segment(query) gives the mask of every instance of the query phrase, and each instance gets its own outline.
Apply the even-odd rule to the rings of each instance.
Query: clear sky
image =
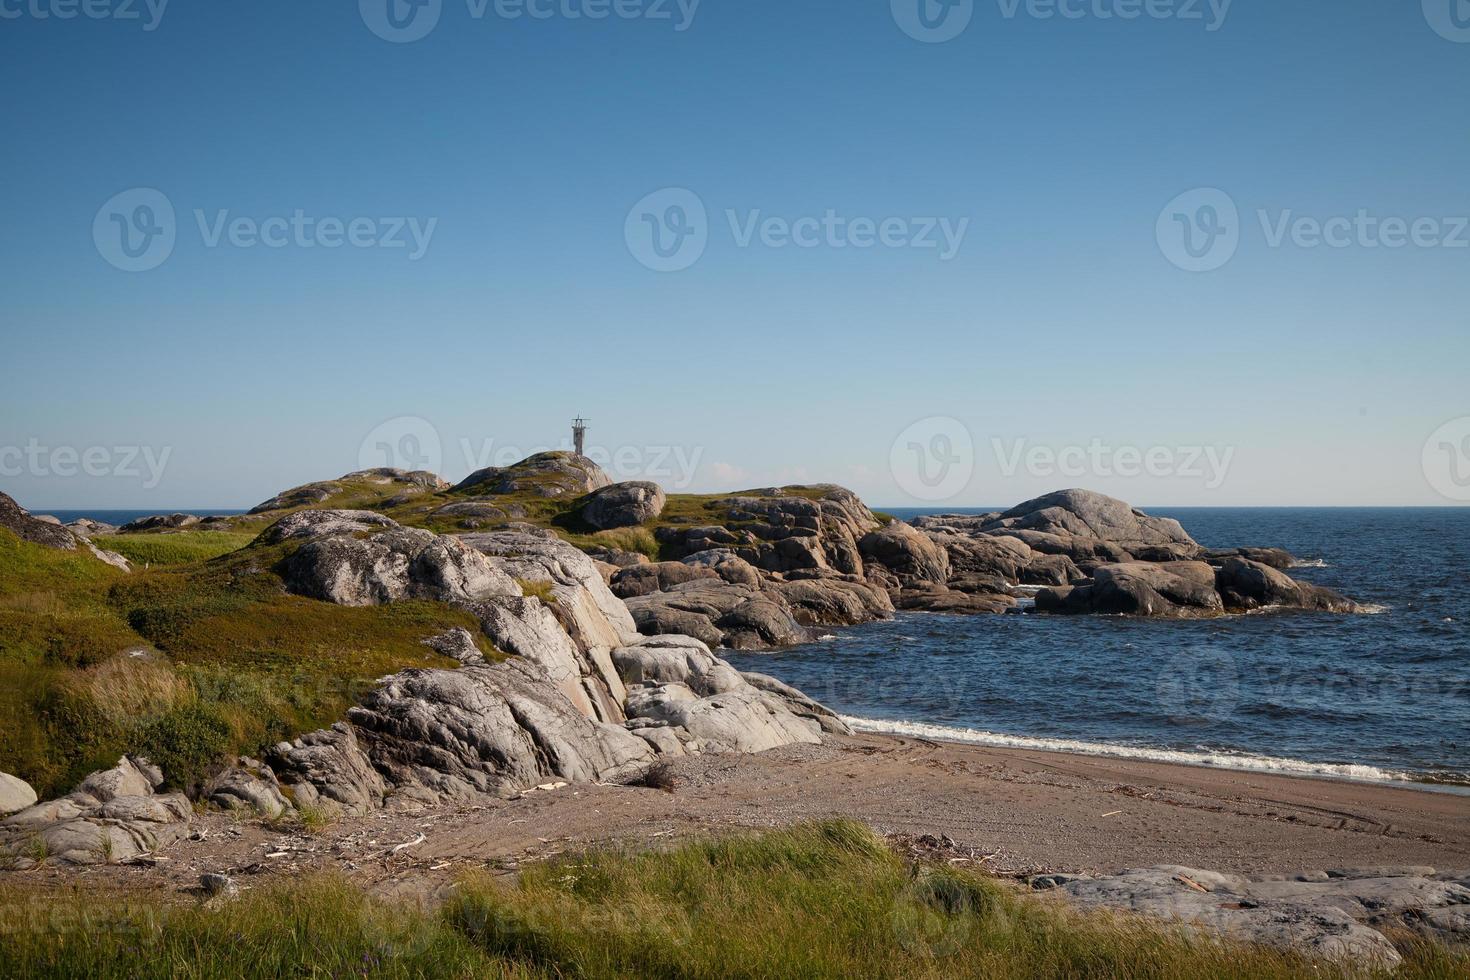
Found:
[[[456,479],[500,453],[558,445],[579,413],[618,474],[700,491],[822,479],[850,485],[877,506],[1004,504],[1062,486],[1091,486],[1143,505],[1447,504],[1470,483],[1470,2],[1446,0],[1072,0],[1044,2],[894,0],[474,0],[206,3],[82,0],[0,0],[0,337],[0,487],[34,509],[250,506],[282,488],[386,461],[427,464]]]

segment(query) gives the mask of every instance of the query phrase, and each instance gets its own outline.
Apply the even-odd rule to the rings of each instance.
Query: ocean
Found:
[[[1304,561],[1290,575],[1338,590],[1377,612],[1350,616],[1274,611],[1198,621],[1136,620],[1118,617],[970,616],[900,613],[893,621],[831,631],[820,642],[766,654],[725,654],[738,668],[771,674],[835,708],[857,729],[1001,746],[1044,748],[1145,759],[1367,780],[1470,785],[1470,508],[1378,509],[1149,509],[1150,513],[1178,518],[1195,539],[1208,547],[1281,546]],[[939,511],[895,510],[902,519]]]

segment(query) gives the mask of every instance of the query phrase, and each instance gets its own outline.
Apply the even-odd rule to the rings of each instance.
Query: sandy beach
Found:
[[[565,786],[481,805],[420,807],[399,799],[374,816],[344,819],[316,833],[282,832],[265,823],[212,814],[203,817],[196,839],[181,841],[158,863],[61,870],[47,867],[9,877],[14,884],[114,887],[188,896],[206,872],[232,873],[245,884],[285,875],[330,871],[342,873],[379,895],[431,899],[468,870],[513,874],[521,864],[596,844],[648,848],[698,835],[781,826],[839,816],[858,819],[902,842],[928,835],[941,840],[924,844],[1004,876],[1053,871],[1098,873],[1163,863],[1258,874],[1291,874],[1341,867],[1426,865],[1441,869],[1470,868],[1470,800],[1463,794],[1368,784],[864,735],[828,738],[819,746],[791,746],[752,756],[710,756],[679,760],[662,771],[667,789],[623,786]]]

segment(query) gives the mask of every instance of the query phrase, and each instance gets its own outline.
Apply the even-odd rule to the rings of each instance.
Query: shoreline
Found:
[[[1240,753],[1238,766],[1230,764],[1238,750],[1219,750],[1211,753],[1038,736],[1018,735],[908,720],[863,718],[844,714],[840,717],[858,734],[921,739],[952,745],[967,746],[1004,751],[1053,753],[1058,755],[1195,768],[1210,771],[1268,775],[1284,778],[1306,779],[1375,787],[1390,787],[1455,796],[1470,796],[1470,782],[1453,782],[1357,763],[1319,763],[1308,760]],[[1378,777],[1352,774],[1349,770],[1370,770],[1383,774]],[[1250,761],[1283,764],[1278,766],[1244,764]]]

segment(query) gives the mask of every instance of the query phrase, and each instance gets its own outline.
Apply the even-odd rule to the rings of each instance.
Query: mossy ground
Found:
[[[26,779],[44,796],[68,791],[85,773],[111,763],[125,751],[149,753],[175,785],[188,786],[227,754],[254,752],[266,744],[334,723],[381,677],[412,666],[456,666],[420,642],[456,625],[480,635],[472,615],[437,603],[407,602],[380,607],[343,607],[287,594],[274,570],[286,547],[249,546],[212,559],[122,574],[83,552],[55,552],[0,531],[0,769]],[[487,656],[503,656],[481,640]]]
[[[590,852],[524,868],[514,885],[475,876],[460,881],[448,903],[434,910],[386,905],[369,900],[351,883],[329,878],[265,885],[231,902],[204,907],[168,903],[156,896],[99,900],[95,893],[45,894],[0,891],[0,975],[32,977],[606,977],[725,978],[748,977],[1261,978],[1361,976],[1273,951],[1203,939],[1134,918],[1077,912],[983,876],[942,866],[909,866],[860,825],[832,822],[784,831],[711,840],[657,853]],[[1405,938],[1400,947],[1407,960],[1394,976],[1413,979],[1466,976],[1470,958]]]

